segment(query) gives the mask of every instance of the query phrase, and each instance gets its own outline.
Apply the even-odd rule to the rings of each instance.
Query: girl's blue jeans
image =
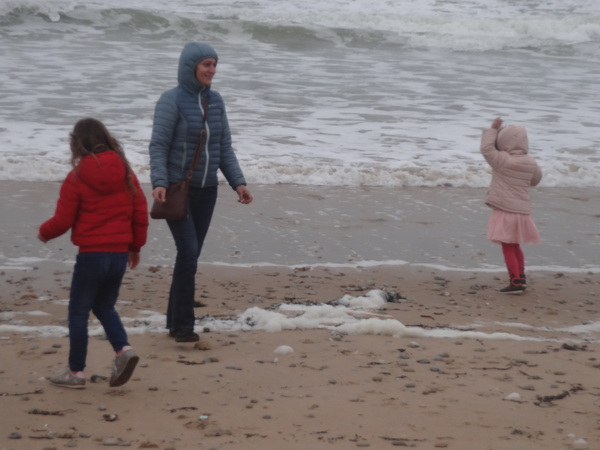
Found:
[[[77,254],[71,286],[68,313],[70,344],[69,365],[71,371],[83,371],[86,365],[88,342],[88,323],[91,310],[103,326],[107,338],[115,351],[120,351],[124,346],[129,345],[127,335],[120,318],[115,308],[122,280],[127,266],[128,258],[128,252],[92,252]]]
[[[218,187],[198,188],[190,187],[188,194],[188,214],[183,219],[174,221],[168,220],[167,223],[174,239],[177,251],[168,303],[166,328],[173,332],[180,331],[192,331],[195,323],[194,305],[195,289],[195,278],[202,247],[210,225],[216,203]]]

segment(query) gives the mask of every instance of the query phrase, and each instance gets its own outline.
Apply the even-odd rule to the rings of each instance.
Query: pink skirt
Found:
[[[541,243],[540,235],[533,219],[530,214],[519,214],[507,212],[499,210],[493,210],[488,225],[487,238],[491,241],[498,243],[537,244]]]

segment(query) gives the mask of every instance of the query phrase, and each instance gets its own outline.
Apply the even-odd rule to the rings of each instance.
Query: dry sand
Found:
[[[271,333],[258,330],[202,333],[200,345],[176,343],[163,332],[136,333],[136,327],[144,329],[143,321],[131,325],[130,341],[142,358],[130,382],[118,389],[107,386],[112,356],[109,344],[100,336],[90,338],[86,389],[78,391],[51,386],[44,377],[64,368],[68,351],[67,336],[41,337],[43,326],[64,326],[73,250],[66,239],[47,250],[46,259],[34,252],[31,230],[46,218],[53,205],[34,212],[24,206],[17,219],[7,213],[7,202],[1,212],[4,231],[2,241],[3,256],[21,251],[27,259],[6,263],[0,274],[3,289],[0,306],[0,449],[102,448],[108,446],[167,449],[308,449],[395,448],[482,450],[600,449],[600,360],[598,356],[598,331],[587,334],[568,328],[600,320],[599,287],[595,271],[540,270],[530,274],[530,286],[523,296],[504,296],[496,291],[506,283],[502,272],[490,270],[443,270],[438,267],[407,264],[356,267],[334,266],[258,266],[202,265],[197,297],[207,305],[196,309],[198,317],[234,318],[250,307],[268,308],[284,303],[326,303],[348,294],[358,296],[377,288],[401,295],[400,301],[388,303],[377,313],[416,329],[477,331],[522,336],[522,340],[507,338],[431,337],[336,333],[334,329],[301,329]],[[170,277],[168,264],[145,264],[127,275],[121,292],[120,311],[123,318],[142,317],[144,311],[164,312]],[[30,193],[55,198],[56,191],[48,193],[28,185],[10,183],[11,200],[20,205],[36,203]],[[290,346],[292,353],[275,353],[280,346]],[[247,257],[243,241],[237,243],[243,258]],[[161,253],[152,242],[147,253]],[[337,247],[324,245],[320,255]],[[255,211],[250,223],[265,213]],[[437,255],[433,243],[426,253]],[[440,256],[452,260],[447,251]]]

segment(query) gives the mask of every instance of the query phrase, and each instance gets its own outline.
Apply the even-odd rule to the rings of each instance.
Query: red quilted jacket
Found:
[[[114,151],[108,151],[82,158],[77,167],[68,174],[62,185],[54,216],[42,224],[39,231],[42,237],[48,240],[58,237],[72,228],[71,241],[79,247],[80,252],[138,252],[146,242],[148,222],[147,202],[135,174],[132,179],[137,190],[135,196],[126,184],[126,169],[119,156]]]

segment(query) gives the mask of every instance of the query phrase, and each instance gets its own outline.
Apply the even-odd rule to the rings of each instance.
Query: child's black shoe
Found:
[[[510,284],[506,287],[500,290],[501,293],[510,294],[520,294],[524,292],[525,292],[525,286],[523,282],[524,280],[519,278],[515,278],[511,280]]]

